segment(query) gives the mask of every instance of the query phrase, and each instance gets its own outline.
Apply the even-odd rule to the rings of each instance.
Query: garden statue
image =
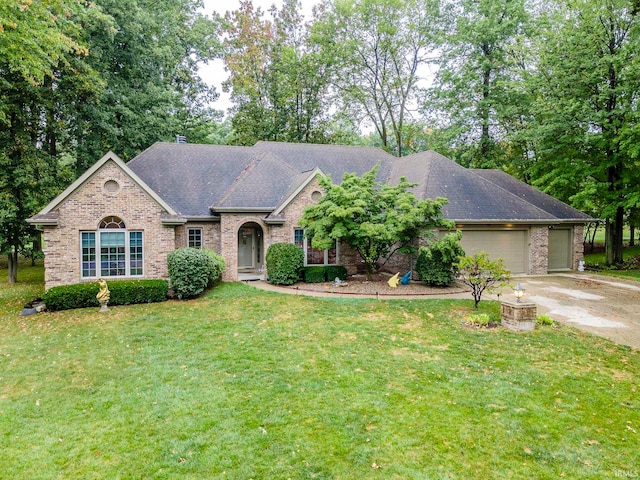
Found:
[[[392,288],[397,288],[398,284],[400,281],[399,276],[399,272],[398,272],[390,278],[389,279],[387,283]]]
[[[403,285],[409,285],[411,279],[411,275],[412,271],[410,270],[401,278],[400,283]]]
[[[107,286],[106,282],[102,277],[98,281],[100,287],[96,297],[101,306],[100,312],[107,312],[108,310],[107,304],[108,304],[110,297],[110,292]]]

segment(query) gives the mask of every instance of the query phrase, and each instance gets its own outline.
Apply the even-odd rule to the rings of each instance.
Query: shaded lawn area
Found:
[[[637,390],[640,371],[639,353],[567,327],[543,327],[530,334],[516,334],[500,329],[478,330],[464,327],[461,320],[473,312],[471,300],[392,300],[322,299],[263,292],[242,284],[223,284],[194,301],[118,307],[103,315],[91,308],[17,318],[20,308],[41,286],[41,267],[32,270],[33,282],[12,288],[6,284],[6,269],[0,276],[0,396],[0,471],[5,478],[147,478],[318,479],[557,478],[614,478],[620,471],[637,472],[640,468],[640,401]],[[480,311],[498,317],[498,303],[482,301]]]
[[[585,264],[593,266],[599,266],[600,270],[598,272],[599,274],[640,281],[640,269],[617,270],[613,270],[605,268],[606,260],[605,253],[594,253],[592,254],[585,254]],[[626,247],[623,251],[623,260],[627,261],[632,258],[640,255],[640,246],[633,247]]]

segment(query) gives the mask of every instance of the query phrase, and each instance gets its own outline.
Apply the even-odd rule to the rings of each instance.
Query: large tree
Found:
[[[63,120],[59,105],[79,92],[92,90],[91,81],[95,76],[91,69],[83,67],[82,63],[88,52],[82,29],[83,22],[102,19],[102,13],[94,6],[75,0],[54,0],[39,2],[9,0],[0,4],[0,51],[4,52],[0,59],[0,251],[8,255],[8,280],[11,284],[17,280],[17,253],[34,234],[33,230],[25,221],[50,199],[68,179],[58,157],[57,134],[62,131],[60,124]],[[59,73],[64,70],[70,71],[69,81],[62,82]]]
[[[436,227],[442,226],[451,227],[452,223],[442,218],[441,209],[448,201],[442,198],[434,199],[418,200],[410,190],[415,184],[410,183],[403,177],[396,186],[375,181],[379,167],[375,167],[360,177],[354,174],[345,174],[340,184],[334,184],[330,177],[321,177],[319,181],[325,193],[318,203],[306,208],[299,225],[306,229],[305,234],[311,239],[313,247],[321,250],[330,248],[338,241],[343,241],[356,251],[364,263],[368,277],[376,272],[398,251],[416,251],[416,240]]]
[[[231,93],[233,124],[236,136],[235,144],[253,145],[257,140],[267,140],[312,143],[322,143],[326,141],[326,106],[324,102],[328,83],[328,62],[316,46],[310,42],[310,33],[302,15],[300,0],[286,0],[278,11],[274,6],[270,11],[270,18],[259,8],[255,8],[250,0],[243,0],[238,10],[226,13],[224,21],[224,60],[229,76],[222,88]]]
[[[419,83],[429,62],[433,60],[436,44],[435,39],[438,28],[438,0],[358,0],[354,1],[326,0],[314,26],[315,38],[335,61],[336,65],[332,82],[336,90],[335,102],[355,119],[365,121],[375,128],[383,147],[399,156],[404,155],[405,127],[418,105],[417,95]]]
[[[24,221],[55,196],[69,180],[67,166],[75,166],[75,175],[79,174],[108,150],[115,150],[127,159],[158,140],[169,140],[211,119],[206,103],[211,93],[196,75],[198,61],[212,58],[217,52],[215,27],[198,12],[199,0],[100,0],[93,2],[82,0],[8,0],[0,3],[0,182],[0,251],[9,254],[9,282],[15,281],[17,274],[17,252],[33,233]]]
[[[81,173],[107,150],[113,150],[127,160],[156,141],[170,141],[178,135],[187,135],[201,123],[211,120],[215,116],[207,104],[216,97],[215,91],[204,84],[197,74],[198,62],[207,61],[219,54],[215,22],[201,16],[199,0],[97,0],[96,2],[111,19],[111,24],[94,22],[84,25],[90,53],[86,60],[89,66],[99,72],[105,84],[97,101],[80,103],[71,127],[77,143],[77,172]]]
[[[510,88],[514,79],[518,78],[523,66],[520,51],[528,27],[530,23],[526,0],[443,0],[443,31],[440,44],[442,54],[439,61],[435,80],[423,109],[438,127],[450,149],[449,153],[462,165],[477,167],[497,167],[512,160],[509,144],[507,138],[513,124],[514,108],[522,107],[525,100],[521,90]]]
[[[533,170],[539,184],[548,191],[579,206],[594,206],[596,214],[607,220],[606,236],[607,264],[622,263],[624,213],[640,204],[640,193],[637,187],[640,181],[640,141],[638,93],[640,89],[640,19],[633,11],[631,3],[626,0],[583,0],[575,2],[559,2],[556,9],[548,9],[548,24],[537,50],[539,61],[529,80],[529,88],[537,93],[534,120],[529,127],[536,144]]]

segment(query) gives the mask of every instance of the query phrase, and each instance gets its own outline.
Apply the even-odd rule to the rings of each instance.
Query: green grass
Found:
[[[321,299],[262,292],[241,284],[222,284],[197,300],[112,308],[108,314],[98,314],[97,308],[18,317],[22,304],[41,291],[42,268],[21,267],[21,278],[31,281],[13,287],[6,284],[6,270],[0,270],[0,470],[2,478],[305,479],[476,479],[615,478],[617,472],[640,471],[640,401],[637,390],[640,373],[640,353],[570,328],[544,327],[527,334],[464,327],[464,320],[474,313],[471,300],[392,300]],[[483,300],[479,313],[496,318],[499,304]]]
[[[590,266],[595,266],[601,269],[598,273],[609,276],[633,280],[640,281],[640,270],[636,269],[628,270],[610,270],[605,267],[606,261],[606,257],[604,252],[601,253],[585,254],[585,263]],[[626,260],[636,256],[640,255],[640,246],[628,247],[623,250],[623,260]]]

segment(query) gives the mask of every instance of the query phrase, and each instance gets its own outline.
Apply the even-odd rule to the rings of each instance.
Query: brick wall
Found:
[[[584,225],[574,225],[573,230],[573,245],[572,268],[573,270],[577,270],[579,265],[579,261],[584,260]]]
[[[529,274],[534,275],[546,274],[548,270],[548,249],[549,227],[546,225],[537,226],[535,225],[530,227],[529,238]]]
[[[179,226],[175,228],[175,242],[176,248],[188,247],[188,229],[193,228],[202,228],[202,237],[203,247],[214,251],[220,253],[221,248],[220,227],[220,223],[218,222],[213,223],[207,222],[188,222],[187,224]]]
[[[269,227],[265,224],[262,216],[258,215],[244,214],[226,213],[221,215],[220,228],[220,253],[224,258],[226,262],[226,268],[222,276],[223,281],[238,281],[238,233],[241,227],[248,223],[256,224],[261,228],[263,233],[262,240],[258,239],[258,241],[262,241],[261,250],[262,261],[268,247]]]
[[[117,216],[123,220],[128,230],[143,230],[144,276],[135,278],[168,278],[166,263],[166,255],[175,248],[175,235],[173,227],[166,227],[161,224],[163,210],[161,206],[134,182],[112,161],[108,161],[91,177],[64,201],[58,208],[59,218],[57,227],[46,227],[44,231],[45,277],[45,288],[82,282],[80,268],[80,234],[81,230],[96,231],[101,220],[108,216]],[[104,185],[109,180],[116,181],[120,187],[118,191],[111,193],[105,190]]]

